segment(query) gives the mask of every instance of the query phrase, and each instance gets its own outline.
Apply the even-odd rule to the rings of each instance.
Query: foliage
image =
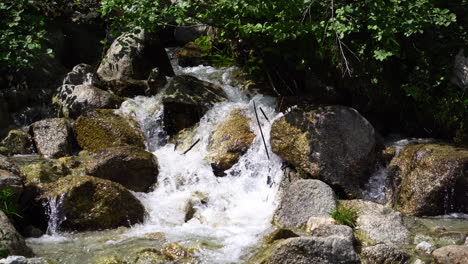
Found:
[[[231,66],[235,64],[234,58],[228,55],[230,51],[223,50],[217,47],[222,47],[222,44],[214,40],[209,36],[202,36],[195,40],[195,42],[202,51],[203,55],[209,57],[211,62],[214,66],[221,67],[226,67]]]
[[[18,210],[13,191],[12,190],[7,188],[0,191],[0,210],[4,212],[7,216],[12,217],[12,216],[21,217],[19,214],[19,210]]]
[[[347,207],[343,205],[340,203],[338,203],[336,209],[330,215],[338,224],[350,226],[352,228],[356,227],[356,223],[358,215],[357,210],[351,207]]]

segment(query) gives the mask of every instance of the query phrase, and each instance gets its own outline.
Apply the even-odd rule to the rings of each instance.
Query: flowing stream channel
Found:
[[[244,263],[257,246],[264,232],[269,229],[272,215],[276,206],[278,187],[282,177],[281,159],[271,152],[269,141],[271,122],[282,115],[274,110],[275,102],[273,98],[261,95],[250,97],[243,93],[236,76],[240,72],[235,68],[216,68],[205,66],[183,68],[173,65],[177,75],[186,74],[220,85],[228,96],[228,101],[216,104],[203,116],[196,129],[194,139],[201,140],[192,150],[185,154],[169,141],[163,129],[163,114],[161,101],[164,88],[159,95],[151,97],[137,97],[126,101],[117,111],[123,115],[129,115],[137,120],[144,131],[147,141],[147,148],[158,158],[160,170],[157,184],[151,193],[134,193],[142,202],[148,213],[144,223],[132,227],[99,232],[71,233],[60,232],[56,222],[60,220],[60,210],[50,208],[50,226],[53,231],[41,237],[26,240],[37,255],[49,257],[65,264],[77,264],[88,263],[97,257],[107,255],[127,256],[134,250],[146,247],[160,248],[165,244],[176,242],[185,247],[193,246],[199,249],[196,254],[200,263]],[[251,121],[250,126],[256,137],[250,148],[230,170],[226,171],[227,177],[216,177],[213,173],[210,165],[204,158],[208,155],[207,147],[210,135],[217,125],[224,120],[233,109],[243,109]],[[255,116],[253,101],[262,108],[268,120],[262,114],[259,117],[270,158],[268,159]],[[188,206],[195,208],[194,217],[187,222],[185,218]],[[57,202],[47,206],[57,206]]]

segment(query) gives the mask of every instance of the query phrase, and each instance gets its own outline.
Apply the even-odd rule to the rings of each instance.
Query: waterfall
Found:
[[[59,233],[60,224],[67,219],[63,212],[61,208],[63,202],[64,194],[63,194],[58,197],[54,197],[49,199],[49,200],[42,205],[46,208],[47,208],[46,212],[49,218],[48,223],[48,225],[46,233],[51,236],[58,235]]]

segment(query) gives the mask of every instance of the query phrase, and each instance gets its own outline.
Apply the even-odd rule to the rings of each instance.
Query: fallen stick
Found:
[[[261,110],[261,111],[263,115],[268,122],[270,122],[270,121],[261,107],[258,108]]]
[[[200,139],[199,139],[189,147],[183,154],[184,155],[189,152],[192,148],[200,142]]]
[[[268,159],[269,161],[270,159],[267,147],[266,142],[264,138],[263,132],[261,126],[261,124],[260,124],[257,112],[255,101],[253,101],[254,109],[255,114],[256,118],[261,134],[265,149]]]

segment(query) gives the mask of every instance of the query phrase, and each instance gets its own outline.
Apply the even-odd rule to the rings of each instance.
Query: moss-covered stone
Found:
[[[9,155],[7,156],[18,154],[31,154],[34,150],[32,145],[32,141],[30,137],[26,132],[19,130],[11,130],[5,138],[1,141],[0,146],[0,153],[3,153],[3,155]]]
[[[458,148],[445,144],[412,144],[403,149],[399,154],[391,163],[389,169],[393,182],[393,207],[405,214],[418,216],[425,215],[435,215],[446,214],[452,212],[461,212],[468,213],[468,166],[468,150],[464,148]]]
[[[172,260],[181,260],[185,258],[189,257],[187,250],[178,244],[176,243],[171,243],[163,248],[162,251],[165,256]]]
[[[99,109],[80,116],[75,123],[74,129],[78,143],[83,149],[93,152],[96,152],[103,148],[127,145],[132,145],[140,148],[144,148],[144,137],[137,123],[134,121],[115,114],[113,110]]]
[[[341,106],[305,106],[293,110],[277,120],[273,123],[270,135],[270,140],[272,151],[296,167],[301,169],[314,178],[318,178],[331,186],[339,195],[351,198],[362,196],[361,186],[368,180],[376,155],[376,146],[375,131],[371,124],[354,109]]]
[[[35,186],[48,183],[54,182],[63,177],[69,174],[68,168],[61,163],[54,160],[43,159],[42,161],[32,163],[22,168],[21,167],[21,172],[26,176],[25,183],[26,186]]]
[[[92,261],[91,264],[127,264],[127,262],[123,261],[120,257],[114,256],[101,256]]]
[[[129,258],[128,262],[134,264],[160,264],[169,263],[171,260],[166,256],[161,253],[161,251],[155,248],[143,248],[136,250]]]
[[[121,226],[128,226],[137,223],[142,222],[145,214],[145,210],[142,204],[129,191],[119,184],[106,180],[88,176],[67,176],[55,182],[45,185],[44,190],[46,191],[37,199],[41,201],[49,201],[52,199],[60,199],[61,209],[64,213],[66,218],[61,224],[60,228],[67,230],[76,230],[80,231],[89,230],[96,230],[114,228]]]
[[[245,116],[242,110],[236,109],[231,112],[227,119],[217,126],[210,138],[208,147],[209,155],[207,158],[211,163],[215,175],[220,176],[225,176],[224,171],[232,167],[248,149],[254,140],[255,136],[250,127],[250,123],[251,119]]]

